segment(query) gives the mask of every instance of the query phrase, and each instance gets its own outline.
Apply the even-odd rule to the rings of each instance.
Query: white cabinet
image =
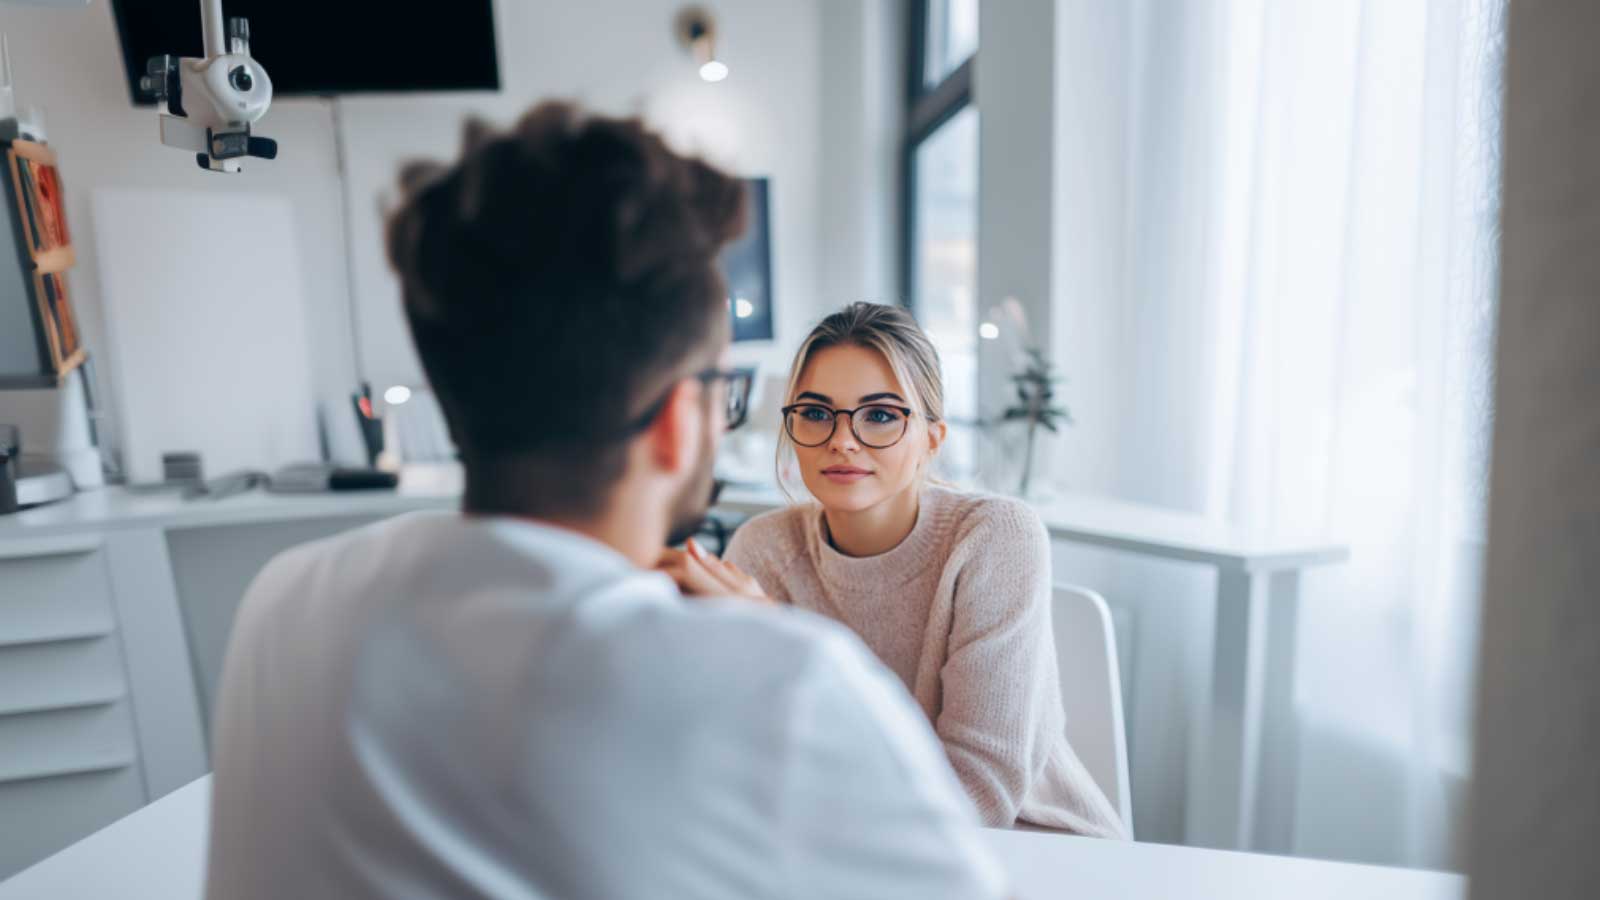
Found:
[[[185,501],[176,494],[141,494],[113,488],[81,494],[71,500],[0,518],[0,880],[208,772],[205,725],[237,608],[248,583],[269,559],[286,548],[398,513],[456,506],[459,482],[427,480],[394,493],[291,496],[247,494],[220,501]]]
[[[104,544],[97,535],[0,544],[0,878],[140,807],[147,799],[129,693],[127,671],[119,638]]]

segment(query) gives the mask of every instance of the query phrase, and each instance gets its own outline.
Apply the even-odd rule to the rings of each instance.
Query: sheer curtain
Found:
[[[1141,3],[1133,28],[1126,285],[1123,494],[1204,512],[1262,532],[1325,531],[1350,542],[1351,562],[1306,575],[1296,644],[1298,768],[1280,797],[1291,831],[1277,848],[1308,855],[1435,867],[1462,867],[1458,852],[1470,760],[1470,710],[1484,526],[1498,199],[1499,100],[1505,0],[1350,0],[1346,2],[1205,0],[1188,4]]]

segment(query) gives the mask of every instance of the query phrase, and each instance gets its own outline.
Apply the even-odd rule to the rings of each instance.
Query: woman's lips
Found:
[[[872,475],[871,471],[851,466],[833,466],[822,470],[822,475],[835,483],[848,484],[856,482]]]

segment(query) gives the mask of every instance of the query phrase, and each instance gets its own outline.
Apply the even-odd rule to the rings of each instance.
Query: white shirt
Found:
[[[1003,877],[976,832],[976,818],[923,717],[895,679],[842,627],[797,610],[770,610],[741,601],[685,601],[666,576],[640,571],[605,545],[564,530],[512,519],[474,519],[451,513],[406,516],[292,550],[270,563],[246,593],[225,664],[213,737],[214,786],[208,890],[211,898],[414,897],[686,897],[991,897],[1004,893]]]

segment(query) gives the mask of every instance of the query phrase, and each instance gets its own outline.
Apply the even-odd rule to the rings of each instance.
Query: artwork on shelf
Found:
[[[11,143],[7,156],[18,205],[23,234],[22,238],[37,269],[48,272],[61,272],[73,265],[75,258],[67,222],[61,181],[53,152],[43,145],[21,140]]]
[[[75,316],[71,307],[65,273],[50,273],[36,272],[34,278],[39,317],[49,349],[51,365],[58,377],[82,363],[85,353]]]
[[[33,177],[35,199],[39,207],[39,230],[42,237],[41,248],[46,251],[70,246],[71,242],[67,227],[58,171],[55,166],[38,166],[30,162],[26,163]]]
[[[2,267],[6,283],[0,286],[0,295],[15,299],[1,317],[13,331],[8,340],[0,340],[0,371],[8,382],[33,379],[55,382],[82,363],[87,353],[71,300],[66,273],[75,261],[56,156],[50,148],[32,141],[16,140],[4,145],[10,185],[0,178],[0,186],[9,186],[9,199],[0,198],[0,203],[10,204],[0,216],[11,247]]]

